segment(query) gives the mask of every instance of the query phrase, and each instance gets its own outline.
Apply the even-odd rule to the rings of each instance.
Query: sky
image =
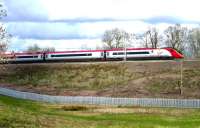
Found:
[[[94,49],[98,46],[102,46],[101,38],[105,30],[113,29],[117,27],[131,33],[137,33],[139,34],[145,32],[150,27],[154,26],[161,32],[169,26],[178,23],[182,24],[183,26],[194,27],[199,25],[200,21],[199,9],[200,1],[198,0],[0,0],[3,4],[7,11],[7,16],[0,20],[4,25],[9,33],[13,36],[12,41],[8,50],[23,51],[30,45],[37,44],[41,47],[54,47],[58,50],[71,50],[83,48],[89,48]]]

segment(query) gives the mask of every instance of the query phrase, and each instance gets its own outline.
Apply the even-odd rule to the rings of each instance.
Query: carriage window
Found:
[[[38,56],[18,56],[15,58],[38,58]]]
[[[149,52],[127,52],[127,54],[149,54]]]
[[[101,56],[104,56],[104,54],[105,53],[101,52]]]
[[[124,52],[114,52],[113,55],[124,55]]]
[[[128,52],[126,53],[130,55],[135,54],[149,54],[149,52]],[[113,55],[124,55],[124,52],[114,52]]]
[[[84,56],[92,56],[92,53],[87,53],[85,54],[63,54],[55,55],[51,55],[51,57],[71,57]]]

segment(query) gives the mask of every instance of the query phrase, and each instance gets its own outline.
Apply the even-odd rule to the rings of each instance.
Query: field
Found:
[[[62,128],[200,128],[200,109],[185,109],[163,108],[151,108],[129,107],[123,107],[93,106],[79,106],[75,105],[71,106],[65,105],[59,105],[43,103],[36,102],[25,100],[14,99],[9,97],[0,96],[0,128]]]
[[[183,61],[183,85],[181,87],[180,62],[174,61],[150,61],[140,62],[135,62],[125,62],[127,63],[120,62],[98,63],[94,63],[90,64],[86,63],[78,64],[55,63],[43,64],[22,64],[4,65],[0,65],[0,86],[12,88],[19,90],[53,95],[88,96],[100,96],[123,97],[143,97],[176,98],[200,98],[200,61]]]

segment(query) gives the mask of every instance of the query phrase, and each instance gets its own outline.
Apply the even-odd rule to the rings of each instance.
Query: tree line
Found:
[[[55,50],[55,48],[53,47],[46,47],[42,48],[37,45],[38,44],[32,44],[34,45],[30,45],[27,49],[26,52],[54,52]]]
[[[184,27],[179,24],[174,24],[176,25],[170,26],[162,33],[159,33],[158,29],[156,27],[152,27],[148,29],[148,30],[141,34],[139,34],[129,33],[121,29],[117,28],[105,31],[102,37],[102,42],[104,42],[103,49],[121,48],[134,46],[136,42],[139,43],[140,47],[151,48],[170,47],[175,49],[179,52],[183,54],[187,57],[198,58],[200,57],[200,27],[189,29],[186,27]]]
[[[6,30],[4,26],[2,26],[4,25],[0,23],[0,63],[4,62],[5,60],[4,52],[7,50],[8,44],[10,42],[11,36]],[[2,4],[0,2],[0,21],[3,17],[7,16],[7,13],[5,9],[4,9]]]

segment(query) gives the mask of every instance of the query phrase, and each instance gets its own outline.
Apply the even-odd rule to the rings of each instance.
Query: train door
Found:
[[[105,49],[103,53],[104,53],[103,56],[104,54],[104,59],[106,62],[106,51]]]
[[[46,55],[45,51],[42,56],[43,60],[44,61],[45,61]]]

